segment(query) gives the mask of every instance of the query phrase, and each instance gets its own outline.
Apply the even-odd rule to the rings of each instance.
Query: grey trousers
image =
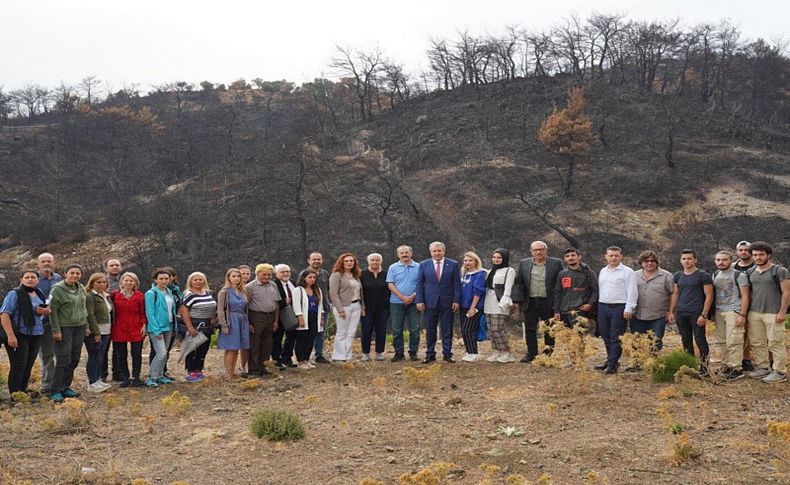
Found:
[[[40,343],[40,349],[39,353],[41,368],[41,382],[39,392],[48,393],[53,389],[55,378],[55,366],[54,355],[55,357],[54,343],[50,325],[46,324],[44,333],[41,338]]]
[[[71,386],[75,369],[77,368],[79,363],[87,325],[82,325],[75,327],[61,327],[62,340],[54,344],[56,361],[55,370],[55,380],[52,389],[52,393],[61,393]]]

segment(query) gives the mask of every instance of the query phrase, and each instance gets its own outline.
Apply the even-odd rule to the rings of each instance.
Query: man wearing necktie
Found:
[[[436,360],[435,351],[435,345],[437,341],[437,325],[441,331],[443,360],[449,363],[453,363],[452,355],[453,321],[454,317],[453,313],[458,311],[460,304],[461,289],[459,264],[455,261],[445,257],[445,245],[440,242],[432,242],[429,247],[431,258],[421,262],[419,266],[417,281],[416,298],[417,309],[423,314],[423,322],[427,336],[427,343],[426,356],[422,363],[428,363]]]

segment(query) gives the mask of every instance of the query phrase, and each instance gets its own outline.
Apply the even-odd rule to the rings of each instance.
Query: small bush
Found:
[[[32,401],[29,395],[22,391],[17,391],[11,394],[11,396],[14,402],[26,404],[28,404]]]
[[[162,404],[169,413],[176,415],[181,414],[189,409],[192,405],[191,401],[188,397],[183,395],[178,391],[174,391],[171,395],[161,399]]]
[[[695,369],[699,367],[700,363],[698,359],[682,350],[678,349],[668,353],[663,354],[656,359],[655,364],[651,368],[652,377],[655,382],[673,382],[676,374],[681,367],[687,367]]]
[[[774,438],[782,440],[790,444],[790,422],[768,422],[767,428],[768,436]]]
[[[430,387],[435,381],[441,368],[439,364],[434,364],[426,368],[404,367],[403,374],[405,379],[408,384],[416,388],[424,389]]]
[[[695,461],[701,456],[702,451],[691,444],[688,435],[684,432],[679,434],[677,441],[673,444],[671,460],[672,463],[678,465]]]
[[[401,485],[435,485],[443,482],[447,476],[455,467],[452,463],[442,462],[436,462],[414,473],[405,473],[400,476],[400,481]]]
[[[305,437],[305,430],[299,417],[295,414],[290,412],[277,410],[269,408],[266,408],[255,413],[251,426],[251,430],[254,435],[259,438],[265,437],[270,441],[296,440]]]

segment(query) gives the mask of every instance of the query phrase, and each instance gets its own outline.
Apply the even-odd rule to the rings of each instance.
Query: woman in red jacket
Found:
[[[126,272],[121,276],[120,290],[114,292],[110,295],[113,301],[115,321],[112,327],[111,336],[113,344],[113,369],[118,369],[118,374],[122,381],[119,387],[138,387],[144,384],[140,379],[143,342],[146,331],[146,317],[143,293],[139,291],[139,279],[134,273]],[[127,355],[127,343],[131,345],[132,367],[132,375],[129,374]]]

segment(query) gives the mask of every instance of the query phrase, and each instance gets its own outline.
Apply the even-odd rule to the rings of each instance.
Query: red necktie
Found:
[[[441,270],[440,266],[441,262],[440,261],[436,261],[436,266],[435,270],[436,274],[437,282],[440,281],[441,275]]]

